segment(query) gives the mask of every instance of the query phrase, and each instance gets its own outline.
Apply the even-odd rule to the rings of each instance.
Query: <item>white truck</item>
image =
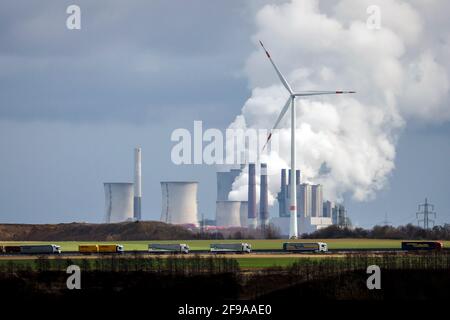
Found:
[[[251,253],[251,245],[247,243],[220,243],[216,244],[210,244],[210,252],[213,253],[226,253],[230,252],[239,253]]]
[[[188,254],[189,252],[189,246],[186,244],[149,244],[148,247],[148,251],[151,253],[179,253]]]
[[[283,249],[284,251],[297,252],[326,252],[328,251],[327,244],[322,242],[289,242],[287,243],[283,243]]]

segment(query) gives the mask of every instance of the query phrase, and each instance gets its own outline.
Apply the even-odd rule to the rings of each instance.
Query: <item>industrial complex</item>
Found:
[[[217,172],[217,191],[215,221],[215,228],[241,228],[265,230],[268,226],[273,226],[284,236],[291,238],[297,238],[299,234],[312,232],[334,224],[347,225],[344,206],[323,200],[323,187],[319,184],[302,183],[300,170],[296,170],[295,133],[296,129],[295,102],[296,98],[308,96],[331,95],[353,93],[353,91],[310,91],[294,92],[291,87],[274,62],[261,41],[260,43],[267,57],[274,68],[279,79],[288,92],[289,97],[275,123],[273,130],[277,128],[280,122],[290,108],[291,114],[291,169],[281,169],[281,186],[277,196],[279,212],[278,216],[270,218],[269,208],[267,163],[246,163],[224,172]],[[160,220],[165,223],[183,225],[195,228],[199,227],[198,200],[197,196],[198,188],[198,181],[161,181],[162,200]],[[106,216],[105,221],[109,223],[132,220],[141,220],[141,148],[135,148],[135,164],[134,183],[105,183],[105,200]],[[228,197],[233,188],[233,184],[245,169],[248,174],[248,197],[239,201],[233,201]],[[259,201],[257,201],[256,174],[258,165],[260,175],[259,184]],[[271,131],[264,146],[268,143],[272,135]],[[288,183],[286,175],[287,171],[289,175]]]
[[[232,228],[259,229],[263,230],[269,226],[273,227],[283,236],[289,236],[290,220],[290,214],[289,207],[291,190],[292,170],[282,169],[280,173],[280,189],[276,196],[278,207],[278,216],[270,215],[268,187],[269,180],[267,163],[249,163],[224,171],[216,172],[217,188],[216,206],[214,224],[206,226],[212,230]],[[300,234],[313,232],[333,224],[338,225],[346,225],[347,220],[345,208],[342,204],[336,204],[323,198],[323,185],[302,183],[301,170],[295,170],[296,179],[297,229]],[[198,181],[161,181],[161,212],[160,221],[171,224],[181,225],[191,228],[199,228],[201,223],[198,211]],[[142,193],[141,188],[141,148],[135,148],[134,153],[135,164],[134,183],[126,182],[104,183],[105,193],[105,223],[113,223],[127,221],[138,221],[142,219],[141,210]],[[248,172],[247,198],[242,201],[230,200],[229,195],[233,188],[233,184],[244,172]],[[257,195],[256,175],[259,171],[259,199]],[[275,212],[277,208],[273,206],[271,211]]]
[[[291,167],[288,171],[289,175],[288,183],[286,177],[286,169],[281,169],[281,186],[277,196],[279,211],[278,217],[269,218],[268,187],[267,163],[248,163],[224,172],[217,172],[217,191],[215,221],[215,228],[236,228],[259,229],[263,230],[269,226],[278,229],[281,235],[291,238],[297,238],[299,234],[309,233],[334,224],[347,225],[344,205],[335,205],[329,201],[323,201],[323,187],[319,184],[302,183],[300,170],[296,170],[295,132],[296,128],[295,103],[296,98],[308,96],[329,95],[355,93],[351,91],[310,91],[294,92],[291,87],[274,62],[261,41],[260,44],[275,70],[279,79],[290,95],[272,128],[275,130],[289,108],[291,112]],[[162,201],[161,222],[189,226],[196,229],[199,225],[198,202],[197,198],[198,182],[192,181],[161,181]],[[105,201],[106,215],[105,222],[110,223],[131,220],[141,220],[141,148],[135,148],[135,166],[134,183],[105,183]],[[243,201],[231,201],[229,195],[233,188],[233,184],[245,169],[248,173],[248,197]],[[256,174],[257,164],[260,172],[259,204],[257,203]],[[265,147],[272,136],[272,132],[268,135]]]
[[[288,236],[290,216],[289,210],[290,196],[290,182],[291,170],[281,169],[281,187],[277,195],[278,209],[278,216],[270,218],[268,199],[268,185],[267,164],[263,163],[260,166],[260,192],[259,203],[257,203],[256,192],[256,165],[251,163],[247,165],[241,165],[239,169],[232,169],[228,171],[217,172],[217,191],[216,226],[221,227],[262,228],[271,225],[279,230],[282,235]],[[333,224],[338,225],[345,225],[347,219],[344,205],[323,200],[323,186],[301,183],[301,175],[300,170],[296,170],[298,231],[302,233],[308,233]],[[233,183],[246,167],[248,171],[248,197],[246,201],[232,201],[227,198],[232,189]],[[238,225],[237,214],[239,205],[241,224]],[[289,173],[289,180],[286,178]]]

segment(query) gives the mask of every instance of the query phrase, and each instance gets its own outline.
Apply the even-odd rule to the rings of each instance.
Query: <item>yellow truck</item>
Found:
[[[117,244],[107,244],[103,245],[79,245],[79,253],[87,254],[100,253],[104,253],[102,254],[109,253],[122,253],[124,252],[123,245]]]
[[[119,244],[113,244],[109,245],[98,245],[98,252],[101,253],[123,253],[124,251],[123,246]]]
[[[79,245],[79,253],[87,254],[98,253],[99,251],[99,246],[97,245]]]

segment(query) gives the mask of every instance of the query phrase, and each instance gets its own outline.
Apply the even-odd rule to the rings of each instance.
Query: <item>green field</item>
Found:
[[[247,269],[277,267],[285,267],[291,265],[296,262],[300,262],[299,261],[304,258],[287,257],[267,258],[258,258],[260,257],[251,258],[228,256],[228,258],[235,259],[239,264],[242,269]],[[30,266],[34,264],[34,260],[24,260],[12,258],[10,259],[0,259],[0,267],[6,265],[12,261],[15,265]],[[82,260],[80,259],[70,259],[71,263],[77,264],[81,264]],[[306,259],[312,259],[311,257]]]
[[[87,242],[79,241],[66,241],[44,242],[0,242],[0,245],[13,245],[36,244],[56,244],[61,246],[62,251],[77,251],[80,244],[109,244],[118,243],[124,245],[124,249],[128,251],[139,250],[147,250],[149,243],[184,243],[188,244],[191,250],[209,250],[209,243],[226,243],[247,242],[251,244],[253,249],[281,249],[283,243],[289,240],[278,240],[195,240],[159,241],[134,241],[100,242],[91,241]],[[303,242],[316,242],[320,241],[328,244],[329,249],[351,249],[366,248],[370,249],[383,248],[401,248],[401,240],[377,239],[309,239],[305,240],[296,240]],[[450,241],[441,241],[444,243],[444,247],[450,247]]]

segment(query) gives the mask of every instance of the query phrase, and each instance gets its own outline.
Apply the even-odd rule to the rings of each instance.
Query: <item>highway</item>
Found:
[[[363,253],[364,254],[383,254],[388,253],[435,252],[433,251],[424,250],[416,251],[405,251],[399,248],[378,248],[374,249],[366,248],[344,248],[340,249],[329,249],[328,252],[323,253],[311,252],[299,252],[287,251],[280,249],[255,249],[250,253],[237,253],[233,252],[215,253],[220,255],[227,254],[225,255],[241,254],[247,256],[270,255],[276,257],[276,256],[295,255],[300,257],[302,256],[315,255],[323,255],[323,256],[340,254],[339,255]],[[0,253],[0,258],[6,259],[11,257],[18,258],[30,258],[48,255],[48,256],[73,257],[94,257],[111,255],[116,253],[99,253],[87,254],[76,251],[65,251],[60,254],[41,254],[5,253]],[[151,253],[146,250],[138,250],[136,251],[125,251],[119,255],[122,256],[134,256],[138,255],[153,256],[164,255],[166,256],[175,254],[170,252],[164,253]],[[208,255],[213,254],[208,250],[191,250],[188,255]],[[440,251],[450,252],[450,248],[444,248]]]

